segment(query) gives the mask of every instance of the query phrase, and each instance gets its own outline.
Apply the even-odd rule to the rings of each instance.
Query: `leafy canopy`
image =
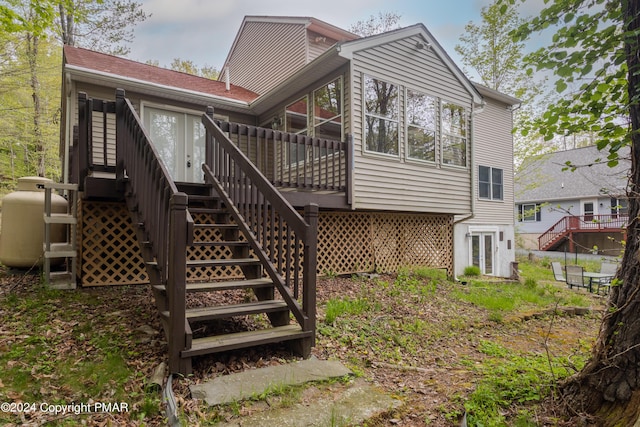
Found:
[[[521,131],[525,135],[532,131],[541,132],[546,141],[558,136],[566,136],[587,132],[597,136],[596,143],[599,149],[609,148],[608,162],[612,166],[617,165],[618,151],[624,146],[630,144],[628,114],[627,75],[621,5],[619,1],[609,0],[551,0],[539,15],[524,23],[510,34],[517,40],[523,41],[535,34],[551,28],[555,31],[550,44],[528,55],[525,60],[529,66],[527,73],[532,76],[534,71],[549,70],[553,72],[556,90],[563,98],[549,106],[540,119],[532,122]],[[506,12],[510,5],[522,0],[501,0],[500,10]]]

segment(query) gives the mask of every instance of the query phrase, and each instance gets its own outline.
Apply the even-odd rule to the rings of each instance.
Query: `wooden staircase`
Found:
[[[216,279],[207,280],[187,279],[186,288],[187,295],[207,296],[199,299],[207,301],[207,306],[186,306],[185,315],[190,331],[206,329],[213,334],[197,337],[189,336],[190,345],[181,352],[181,358],[185,358],[272,343],[290,341],[292,350],[308,358],[313,331],[304,331],[300,325],[291,323],[291,314],[286,302],[277,298],[273,280],[265,277],[260,259],[252,255],[247,237],[242,234],[238,225],[233,222],[230,214],[217,197],[201,195],[202,187],[181,185],[189,197],[188,211],[195,218],[203,218],[205,222],[194,222],[192,244],[187,249],[186,267],[188,276],[189,270],[208,270]],[[215,333],[216,321],[239,319],[263,314],[272,326],[266,328],[228,333]],[[168,304],[167,287],[162,284],[153,284],[153,288],[158,308],[165,330],[169,330],[171,315]],[[241,272],[240,277],[226,278],[218,270],[234,266]],[[193,253],[228,253],[230,258],[205,258],[194,256]],[[146,263],[152,277],[158,277],[158,264],[156,260],[148,259]],[[215,247],[217,251],[205,251],[201,249]],[[203,324],[214,326],[202,328]],[[144,226],[139,229],[144,235]]]
[[[239,151],[210,118],[212,114],[203,116],[207,134],[207,164],[202,167],[208,184],[190,185],[173,183],[142,127],[139,118],[122,90],[116,96],[117,167],[116,176],[132,216],[169,347],[169,366],[171,371],[189,375],[192,369],[191,357],[278,342],[287,342],[293,351],[307,358],[315,341],[315,293],[317,225],[317,205],[307,206],[304,219]],[[256,322],[250,330],[226,332],[214,326],[219,322],[243,319],[249,316],[260,316],[265,320]]]

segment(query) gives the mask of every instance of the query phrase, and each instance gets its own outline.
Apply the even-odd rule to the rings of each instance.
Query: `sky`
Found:
[[[220,70],[245,15],[296,16],[313,17],[347,30],[353,24],[383,12],[395,12],[401,16],[400,26],[404,27],[419,23],[423,23],[460,68],[464,68],[454,48],[468,21],[480,24],[482,7],[491,4],[491,0],[296,0],[139,0],[144,10],[152,16],[136,27],[134,41],[131,45],[130,59],[142,62],[157,60],[160,66],[169,66],[174,59],[190,60],[199,67],[207,65]],[[543,0],[530,0],[523,11],[528,15],[541,7]]]

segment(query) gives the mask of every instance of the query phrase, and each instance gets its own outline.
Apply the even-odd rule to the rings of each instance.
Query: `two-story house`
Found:
[[[217,82],[74,47],[64,47],[62,146],[65,180],[80,184],[80,284],[89,285],[151,282],[168,337],[171,369],[188,373],[192,356],[268,342],[290,340],[302,354],[308,354],[315,330],[315,275],[394,270],[403,265],[423,265],[446,269],[452,277],[473,263],[488,275],[510,276],[514,255],[512,108],[519,100],[470,82],[422,24],[362,38],[313,18],[283,17],[245,17]],[[193,337],[191,324],[217,319],[265,312],[273,327],[265,331],[221,337]],[[186,307],[184,293],[226,291],[251,288],[256,301],[225,307]]]

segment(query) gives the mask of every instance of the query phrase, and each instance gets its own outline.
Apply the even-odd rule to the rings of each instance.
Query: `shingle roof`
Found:
[[[224,82],[209,79],[138,62],[77,47],[65,46],[64,51],[65,64],[81,68],[162,85],[221,97],[241,101],[249,102],[257,98],[257,94],[242,87],[231,85],[228,92]]]
[[[627,179],[630,168],[629,149],[619,151],[620,160],[618,166],[612,167],[607,166],[608,151],[599,151],[595,145],[587,147],[545,154],[528,159],[522,164],[521,171],[516,175],[515,192],[516,202],[541,202],[603,196],[607,194],[619,196],[626,194]],[[567,166],[567,162],[578,167],[573,171],[569,169],[563,171]]]

